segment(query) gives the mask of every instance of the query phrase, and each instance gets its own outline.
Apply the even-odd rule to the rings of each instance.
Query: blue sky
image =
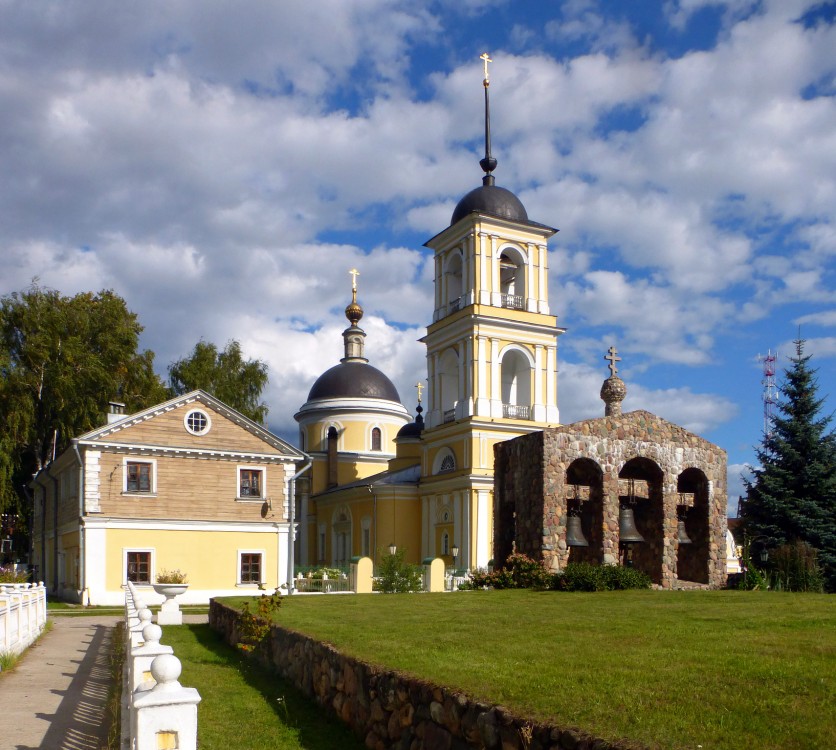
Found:
[[[446,226],[457,199],[479,184],[482,125],[481,52],[491,53],[492,131],[497,183],[517,193],[532,219],[561,229],[550,249],[550,305],[567,331],[559,343],[559,402],[563,422],[600,415],[606,348],[617,345],[628,393],[624,409],[647,408],[722,445],[729,452],[731,496],[740,492],[740,474],[763,430],[759,354],[778,349],[781,371],[800,326],[830,410],[836,409],[836,105],[836,4],[787,0],[619,2],[522,0],[254,2],[102,3],[0,1],[0,294],[25,288],[34,279],[67,293],[111,287],[125,298],[145,326],[143,344],[156,352],[160,373],[202,338],[221,344],[232,338],[270,365],[269,427],[288,438],[296,433],[293,417],[316,376],[340,359],[351,268],[357,266],[368,356],[396,382],[406,407],[414,408],[414,382],[426,376],[421,337],[432,313],[432,262],[422,243]]]

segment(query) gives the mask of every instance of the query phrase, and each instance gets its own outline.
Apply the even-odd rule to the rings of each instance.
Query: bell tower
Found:
[[[488,54],[482,56],[485,68],[485,157],[479,161],[484,173],[481,186],[464,196],[453,211],[450,226],[425,244],[435,252],[435,295],[433,319],[423,340],[426,345],[429,389],[421,486],[427,532],[440,514],[450,514],[455,521],[452,541],[460,547],[462,567],[484,566],[488,561],[492,529],[493,444],[559,423],[557,396],[557,337],[563,332],[549,308],[547,241],[557,230],[530,220],[520,200],[511,192],[495,184],[496,159],[491,155]],[[436,554],[430,542],[423,554]]]

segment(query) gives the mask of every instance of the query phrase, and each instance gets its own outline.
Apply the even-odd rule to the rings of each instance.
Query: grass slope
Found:
[[[365,660],[452,686],[483,700],[503,704],[527,716],[577,727],[612,740],[621,737],[663,748],[836,748],[836,596],[763,592],[611,592],[591,594],[524,591],[491,591],[436,595],[296,597],[286,600],[277,618],[287,627],[311,634]]]
[[[304,748],[310,750],[359,749],[364,746],[339,722],[324,717],[322,709],[278,678],[269,674],[221,641],[208,625],[184,625],[164,627],[162,642],[171,646],[183,665],[180,681],[183,685],[196,688],[201,696],[198,719],[198,740],[201,750],[294,750]]]

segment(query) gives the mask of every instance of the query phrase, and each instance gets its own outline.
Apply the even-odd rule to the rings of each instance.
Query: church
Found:
[[[424,342],[427,349],[427,390],[419,383],[414,417],[410,416],[390,378],[368,363],[355,271],[346,315],[349,325],[343,333],[345,357],[317,379],[296,416],[300,429],[300,447],[314,460],[308,481],[297,483],[297,558],[301,564],[345,565],[352,556],[367,555],[376,560],[392,546],[403,550],[412,563],[433,556],[464,569],[486,566],[492,558],[494,445],[507,440],[560,424],[557,400],[557,339],[563,332],[550,310],[548,284],[548,240],[557,230],[530,220],[522,203],[513,193],[495,184],[496,159],[491,156],[487,60],[485,55],[485,151],[482,184],[459,200],[448,226],[425,243],[435,256],[433,309]]]
[[[376,564],[387,551],[402,550],[410,563],[441,556],[449,567],[466,570],[499,563],[513,550],[524,551],[557,569],[571,560],[633,564],[633,557],[658,585],[672,586],[680,574],[701,585],[719,585],[725,576],[723,549],[725,530],[725,453],[676,426],[645,412],[625,415],[624,423],[595,424],[596,437],[567,462],[542,450],[542,435],[565,434],[573,447],[590,427],[561,428],[557,397],[557,339],[564,332],[550,308],[548,282],[548,241],[558,230],[531,220],[515,194],[495,184],[496,159],[491,155],[488,55],[484,55],[485,143],[482,184],[459,200],[448,226],[424,244],[434,253],[434,302],[426,334],[427,388],[418,383],[415,416],[411,417],[391,380],[368,361],[354,268],[351,301],[345,310],[344,357],[317,379],[295,417],[300,427],[300,448],[312,458],[311,474],[297,482],[295,558],[300,565],[344,566],[355,556],[370,556]],[[558,492],[552,502],[542,480],[522,487],[518,479],[546,462],[561,464]],[[673,452],[685,463],[669,478],[649,456]],[[626,391],[619,378],[604,382],[616,395],[607,402],[607,419]],[[632,515],[634,496],[624,499],[629,489],[651,497]],[[617,464],[614,474],[601,469],[595,459],[604,453]],[[654,453],[653,428],[642,430],[649,420],[658,422],[656,435],[665,440]],[[702,450],[692,455],[681,450],[695,439]],[[620,508],[630,509],[632,529],[626,529]],[[650,542],[639,546],[637,522]],[[581,533],[581,510],[592,542]],[[501,470],[495,492],[495,453]],[[686,536],[685,518],[696,541]]]

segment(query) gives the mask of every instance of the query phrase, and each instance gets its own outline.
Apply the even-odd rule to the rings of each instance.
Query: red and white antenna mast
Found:
[[[764,411],[763,415],[764,423],[763,429],[765,438],[769,438],[772,433],[773,421],[775,409],[777,402],[777,387],[775,381],[777,353],[773,355],[769,349],[767,356],[761,357],[759,354],[758,358],[763,364],[763,397]]]

